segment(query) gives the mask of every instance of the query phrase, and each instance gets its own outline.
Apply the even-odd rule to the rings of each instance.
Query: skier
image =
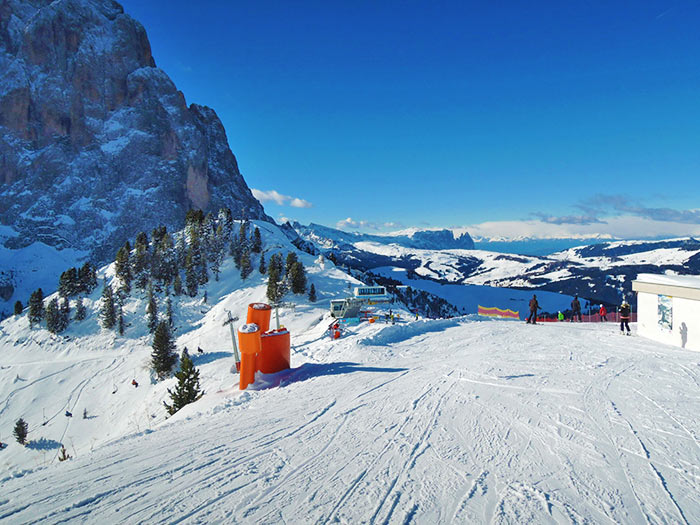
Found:
[[[629,326],[629,322],[631,314],[631,310],[630,306],[627,302],[623,300],[620,309],[620,321],[621,321],[620,325],[621,333],[625,333],[624,332],[625,327],[627,331],[626,333],[629,337],[631,331]]]
[[[572,317],[571,322],[573,322],[577,316],[580,323],[582,321],[581,310],[581,305],[580,303],[577,295],[575,295],[575,296],[571,303],[572,311]]]
[[[607,312],[607,311],[604,305],[602,303],[600,306],[599,313],[601,320],[602,323],[603,321],[607,322],[607,316],[606,318]]]
[[[67,410],[66,409],[65,416],[68,417],[72,417],[72,413]]]
[[[138,386],[138,382],[134,379],[133,378],[131,383],[136,389]]]
[[[560,311],[558,311],[558,313],[557,318],[559,322],[564,321],[564,314]]]
[[[535,293],[529,303],[530,314],[526,322],[528,324],[537,324],[536,321],[537,315],[537,311],[539,308]]]

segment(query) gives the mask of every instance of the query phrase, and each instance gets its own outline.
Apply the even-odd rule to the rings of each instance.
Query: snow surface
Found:
[[[684,276],[661,274],[638,274],[637,280],[645,283],[667,285],[687,288],[700,289],[700,276]]]
[[[174,300],[178,347],[203,348],[203,355],[190,351],[206,394],[168,419],[162,403],[175,380],[152,382],[148,364],[151,348],[143,317],[145,298],[132,299],[127,305],[127,338],[96,327],[99,289],[86,301],[90,317],[59,336],[28,328],[25,316],[0,323],[0,440],[10,445],[0,452],[0,521],[11,523],[104,522],[139,523],[310,523],[525,523],[700,523],[700,422],[697,411],[700,388],[700,354],[621,334],[616,324],[549,323],[535,326],[513,321],[483,321],[474,316],[441,320],[415,319],[394,304],[398,324],[377,323],[345,328],[340,340],[329,339],[328,300],[348,294],[348,284],[358,283],[328,263],[299,252],[320,299],[314,304],[289,296],[293,306],[280,311],[280,321],[292,334],[292,370],[257,377],[247,391],[238,391],[228,327],[223,325],[229,312],[243,320],[249,303],[264,301],[265,281],[257,272],[243,282],[229,260],[222,266],[221,281],[208,283],[208,305],[199,298]],[[280,231],[269,225],[262,231],[266,249],[293,249]],[[29,446],[23,448],[9,436],[13,425],[20,416],[30,422]],[[67,462],[56,461],[62,443],[73,458]]]
[[[244,334],[257,332],[259,329],[258,325],[254,323],[248,323],[250,324],[241,325],[243,326],[239,327],[239,332]]]

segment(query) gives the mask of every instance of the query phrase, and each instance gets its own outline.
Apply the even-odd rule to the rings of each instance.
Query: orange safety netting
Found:
[[[519,311],[515,311],[508,309],[502,309],[495,307],[484,307],[478,304],[478,314],[484,316],[495,317],[510,318],[519,319]]]

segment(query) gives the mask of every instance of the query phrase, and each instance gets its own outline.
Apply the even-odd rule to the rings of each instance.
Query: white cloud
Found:
[[[349,217],[336,223],[336,227],[339,229],[360,229],[362,228],[377,229],[376,224],[366,221],[362,220],[358,221]]]
[[[290,206],[297,208],[311,208],[313,205],[309,202],[303,199],[297,198],[292,198],[290,202]]]
[[[606,217],[602,223],[580,224],[557,224],[540,220],[510,221],[493,221],[464,226],[459,229],[467,232],[474,237],[480,237],[514,239],[526,237],[543,238],[587,238],[594,237],[632,239],[662,237],[677,237],[696,236],[700,235],[700,226],[686,223],[655,220],[634,215],[622,215],[613,217]]]
[[[282,194],[274,190],[265,191],[256,189],[251,189],[253,196],[262,203],[269,202],[275,202],[277,205],[282,206],[287,205],[298,208],[311,208],[313,204],[306,200]]]

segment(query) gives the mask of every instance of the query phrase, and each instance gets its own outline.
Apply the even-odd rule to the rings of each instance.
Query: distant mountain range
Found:
[[[437,241],[427,246],[417,247],[402,237],[374,235],[370,238],[312,224],[304,227],[294,223],[293,226],[303,240],[313,244],[319,251],[337,260],[339,264],[428,291],[444,298],[456,305],[470,305],[474,302],[458,295],[476,293],[476,289],[466,286],[457,294],[453,285],[474,285],[560,293],[571,296],[576,294],[592,303],[618,304],[623,297],[635,301],[630,285],[639,273],[700,274],[700,241],[692,238],[652,241],[624,241],[602,242],[573,248],[546,255],[521,255],[474,249],[449,248]],[[450,286],[441,291],[433,285],[425,286],[426,282]],[[439,238],[448,237],[448,232],[439,234]]]

